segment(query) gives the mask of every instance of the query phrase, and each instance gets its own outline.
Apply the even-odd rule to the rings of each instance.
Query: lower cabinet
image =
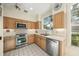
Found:
[[[39,35],[35,35],[35,42],[39,47],[40,45],[40,39]]]
[[[28,44],[30,44],[34,43],[34,34],[30,34],[32,35],[28,35]]]
[[[66,41],[64,40],[65,41],[60,41],[59,48],[59,50],[60,56],[64,56],[65,54],[65,45]]]
[[[41,38],[40,41],[40,47],[44,50],[46,50],[46,38],[44,37],[39,37]]]
[[[7,52],[8,51],[16,48],[16,42],[15,37],[4,37],[4,52]]]
[[[44,50],[46,50],[46,41],[45,37],[39,35],[35,35],[35,42],[38,46]]]

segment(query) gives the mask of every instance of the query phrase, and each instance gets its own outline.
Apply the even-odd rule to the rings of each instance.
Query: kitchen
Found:
[[[66,20],[68,19],[68,13],[66,12],[70,12],[67,9],[69,4],[63,3],[23,3],[25,4],[21,3],[16,3],[8,4],[10,3],[7,3],[3,4],[3,12],[4,10],[3,15],[3,41],[4,47],[3,45],[4,49],[3,47],[4,56],[64,56],[69,54],[67,50],[66,51],[67,47],[66,46],[68,42],[67,43],[67,39],[69,39],[69,37],[67,37],[70,33],[66,32],[69,30],[69,25],[68,25]]]

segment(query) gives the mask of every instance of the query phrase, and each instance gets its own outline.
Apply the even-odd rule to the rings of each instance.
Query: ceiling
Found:
[[[46,12],[48,9],[49,11],[49,9],[51,5],[51,3],[17,3],[17,4],[21,9],[22,10],[26,10],[31,13],[36,14],[42,14]],[[14,3],[7,4],[9,3],[5,4],[5,5],[10,7],[11,5],[11,7],[17,5]]]
[[[4,3],[3,6],[4,7],[3,10],[4,10],[3,15],[5,16],[16,17],[14,18],[25,19],[26,20],[27,19],[36,20],[36,22],[39,16],[38,15],[42,16],[43,14],[50,10],[51,6],[51,3]],[[20,10],[16,8],[16,4],[20,9]],[[27,12],[24,12],[25,9]]]
[[[20,4],[20,6],[24,9],[30,11],[28,12],[33,12],[37,14],[41,14],[45,12],[49,9],[51,4],[47,3],[27,3],[25,4]]]

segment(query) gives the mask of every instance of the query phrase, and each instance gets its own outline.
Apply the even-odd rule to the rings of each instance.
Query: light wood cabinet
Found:
[[[27,28],[30,29],[31,29],[31,22],[28,22],[27,24]]]
[[[31,22],[31,29],[35,29],[35,25],[36,23],[35,22]]]
[[[46,50],[46,38],[44,37],[40,37],[41,41],[40,43],[40,47],[44,50]]]
[[[36,29],[39,29],[41,26],[41,22],[37,21],[39,22],[35,22],[36,24],[35,25]],[[40,26],[40,27],[39,28],[39,26]]]
[[[28,29],[39,29],[39,22],[34,22],[28,21],[27,26]]]
[[[35,29],[35,24],[37,23],[29,21],[28,20],[27,27],[29,29]]]
[[[16,48],[16,42],[15,37],[4,37],[4,52],[7,52],[8,51]]]
[[[54,15],[53,23],[54,27],[55,28],[64,28],[64,11],[61,12],[57,13]]]
[[[3,20],[3,28],[6,29],[16,29],[16,23],[22,23],[27,25],[25,26],[29,29],[38,29],[39,27],[39,26],[38,22],[35,22],[23,20],[14,18],[9,17],[5,17],[4,15]]]
[[[34,35],[32,34],[30,35],[28,35],[28,43],[30,44],[34,43]]]
[[[3,17],[3,28],[6,29],[15,29],[16,26],[15,19],[8,17]]]
[[[45,37],[39,35],[35,35],[35,42],[38,46],[44,50],[46,50],[46,41]]]
[[[60,41],[59,48],[59,54],[60,56],[64,56],[65,54],[65,45],[66,41],[64,40],[65,41]]]
[[[39,35],[35,35],[35,42],[39,47],[40,45],[40,39]]]

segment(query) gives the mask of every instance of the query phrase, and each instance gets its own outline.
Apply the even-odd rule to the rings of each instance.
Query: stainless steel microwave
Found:
[[[22,23],[16,23],[16,28],[19,29],[26,29],[26,24]]]

